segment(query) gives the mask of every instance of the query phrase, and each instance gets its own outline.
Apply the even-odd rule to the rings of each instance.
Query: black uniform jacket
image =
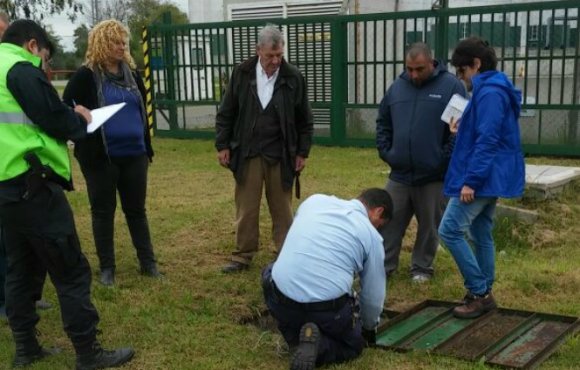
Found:
[[[71,140],[80,140],[86,137],[86,121],[72,109],[62,102],[57,92],[41,69],[28,62],[18,62],[8,72],[6,81],[7,87],[29,119],[47,134],[62,141]],[[15,178],[0,182],[0,201],[19,201],[25,188],[25,182],[24,175]],[[72,184],[68,187],[72,189]]]

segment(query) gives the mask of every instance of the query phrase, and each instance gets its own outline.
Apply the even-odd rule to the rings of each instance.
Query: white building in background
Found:
[[[436,0],[189,0],[189,18],[192,23],[198,23],[219,22],[232,20],[270,18],[328,14],[357,14],[378,13],[398,11],[423,10],[430,9]],[[557,1],[558,0],[449,0],[449,7],[460,7],[494,5],[502,5],[522,3]]]

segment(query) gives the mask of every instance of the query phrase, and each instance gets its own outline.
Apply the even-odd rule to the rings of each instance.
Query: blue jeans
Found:
[[[485,197],[477,198],[471,203],[463,203],[456,197],[450,199],[439,228],[439,236],[452,255],[464,279],[464,287],[473,294],[481,295],[491,290],[494,281],[495,271],[495,250],[492,233],[493,221],[497,198],[489,198]],[[468,234],[474,248],[468,244],[467,238]]]

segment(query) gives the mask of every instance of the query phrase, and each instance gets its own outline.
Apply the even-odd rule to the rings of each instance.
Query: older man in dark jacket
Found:
[[[433,274],[433,262],[438,245],[438,235],[437,230],[444,210],[443,180],[450,156],[453,142],[448,125],[440,117],[453,94],[467,95],[465,89],[459,80],[448,72],[444,64],[432,59],[430,48],[425,43],[415,43],[408,49],[406,57],[406,69],[388,90],[380,106],[377,121],[377,148],[380,156],[391,168],[387,188],[393,199],[394,207],[393,220],[382,230],[385,249],[385,267],[387,275],[391,274],[397,269],[403,236],[414,214],[418,222],[417,234],[412,256],[410,272],[413,281],[419,283],[428,281]]]
[[[278,28],[272,25],[268,25],[260,31],[256,48],[257,55],[245,61],[234,69],[216,119],[216,145],[219,163],[233,172],[236,183],[235,193],[236,213],[236,247],[231,260],[221,271],[228,273],[246,270],[258,249],[259,237],[259,213],[262,193],[264,185],[273,225],[272,229],[273,239],[277,249],[281,248],[292,221],[292,189],[294,180],[303,168],[311,146],[313,127],[313,119],[303,76],[298,69],[283,59],[284,43],[283,35]]]

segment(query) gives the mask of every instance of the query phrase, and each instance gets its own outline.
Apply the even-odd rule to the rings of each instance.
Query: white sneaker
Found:
[[[413,275],[411,280],[413,281],[411,282],[418,284],[422,284],[428,282],[432,278],[430,277],[425,275],[417,274],[418,275]]]

